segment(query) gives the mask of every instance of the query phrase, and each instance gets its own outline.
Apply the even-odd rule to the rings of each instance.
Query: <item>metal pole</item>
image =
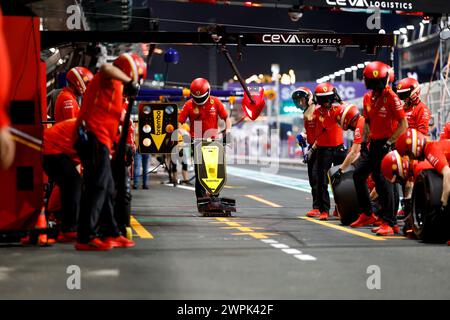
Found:
[[[228,51],[225,46],[221,46],[220,50],[225,56],[230,65],[239,81],[243,89],[249,98],[252,104],[255,104],[255,102],[252,97],[248,88],[240,73],[230,55]]]

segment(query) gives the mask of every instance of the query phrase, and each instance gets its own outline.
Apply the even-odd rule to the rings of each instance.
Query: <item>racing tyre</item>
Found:
[[[359,212],[358,211],[359,206],[354,183],[353,177],[354,167],[350,166],[344,173],[339,183],[331,186],[332,191],[334,196],[334,200],[336,204],[336,208],[341,222],[344,225],[348,225],[357,220]],[[328,172],[328,176],[330,177],[338,170],[340,166],[333,166]]]
[[[450,232],[448,231],[450,226],[449,212],[442,213],[440,209],[441,205],[441,201],[440,201],[442,190],[442,176],[433,170],[425,170],[420,173],[415,182],[412,197],[412,219],[413,217],[412,226],[415,234],[417,238],[425,242],[436,243],[443,243],[449,240]]]

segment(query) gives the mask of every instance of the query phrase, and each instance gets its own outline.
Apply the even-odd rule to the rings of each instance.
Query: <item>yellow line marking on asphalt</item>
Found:
[[[209,223],[216,224],[227,224],[229,226],[233,227],[237,227],[241,226],[241,224],[236,222],[211,222]]]
[[[253,231],[258,229],[260,230],[264,228],[256,227],[247,227],[239,226],[237,227],[221,227],[221,229],[236,229],[242,232],[255,232]]]
[[[277,235],[276,233],[272,233],[254,232],[244,232],[240,233],[232,233],[232,235],[247,235],[252,237],[256,239],[266,239],[271,235]]]
[[[238,233],[232,233],[232,235],[248,235],[256,239],[267,239],[269,235],[277,235],[277,233],[273,233],[255,232],[255,230],[260,230],[265,228],[257,227],[249,227],[243,226],[235,221],[231,221],[230,222],[228,218],[223,218],[217,217],[218,222],[209,222],[212,223],[223,223],[229,226],[225,227],[219,227],[222,229],[236,229],[242,232]]]
[[[272,207],[279,208],[283,207],[282,206],[273,202],[266,200],[254,195],[245,195],[245,197],[252,199],[259,202],[263,203]]]
[[[376,241],[382,241],[386,240],[385,237],[376,236],[372,235],[362,232],[344,227],[343,226],[335,225],[331,223],[324,221],[316,220],[312,218],[308,217],[298,217],[301,219],[309,221],[318,224],[331,228],[333,228],[354,235],[362,237],[368,239]]]
[[[147,239],[154,239],[153,235],[140,224],[134,216],[130,216],[130,222],[131,226],[135,231],[140,238]]]

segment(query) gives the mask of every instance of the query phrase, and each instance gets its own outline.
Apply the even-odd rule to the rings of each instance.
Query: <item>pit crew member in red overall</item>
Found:
[[[450,140],[432,141],[427,141],[426,137],[421,133],[414,129],[409,129],[399,137],[396,143],[396,148],[401,156],[407,156],[411,159],[416,159],[420,161],[427,160],[438,173],[442,174],[443,178],[443,190],[441,196],[441,203],[442,207],[441,209],[445,214],[449,214],[448,200],[450,192],[450,169],[449,165],[450,157]]]
[[[77,97],[82,97],[84,93],[89,82],[93,79],[93,75],[87,68],[83,67],[74,67],[67,72],[66,77],[68,85],[62,89],[57,98],[55,104],[54,114],[54,118],[56,123],[69,119],[76,118],[79,112],[79,106],[78,102]]]
[[[376,186],[376,191],[379,197],[379,202],[381,206],[380,226],[376,235],[394,235],[393,227],[397,224],[396,217],[396,204],[394,186],[387,181],[381,173],[381,163],[383,158],[390,150],[400,134],[407,128],[407,120],[400,100],[389,86],[389,66],[379,61],[368,63],[363,72],[366,88],[371,90],[365,94],[363,114],[366,120],[365,131],[369,134],[370,144],[367,150],[362,151],[353,176],[358,198],[361,215],[350,226],[355,228],[375,224],[378,219],[372,211],[369,194],[366,184],[367,177],[371,174]]]
[[[209,82],[203,78],[196,78],[191,82],[190,90],[192,98],[185,103],[179,115],[179,129],[188,119],[190,123],[190,134],[192,139],[202,139],[210,138],[214,139],[218,138],[218,123],[219,117],[226,122],[225,134],[223,137],[223,143],[226,144],[231,132],[231,120],[228,116],[228,113],[219,98],[210,95],[210,91],[211,91]],[[205,196],[206,194],[196,175],[195,190],[197,199]]]
[[[83,104],[77,119],[78,139],[76,143],[76,148],[81,160],[84,169],[83,173],[84,187],[82,195],[80,215],[79,214],[76,250],[108,250],[114,247],[129,247],[134,246],[134,242],[125,238],[120,232],[114,215],[113,198],[115,189],[110,160],[114,142],[116,138],[123,108],[124,97],[135,97],[139,90],[139,84],[146,76],[145,62],[136,54],[123,53],[111,64],[102,65],[99,71],[88,86],[84,96]],[[103,224],[108,226],[108,234],[98,234],[100,218]]]
[[[57,184],[60,190],[62,210],[60,234],[58,236],[58,242],[68,242],[75,241],[76,235],[76,224],[80,209],[82,179],[76,167],[81,163],[78,155],[74,148],[76,136],[76,119],[70,119],[58,123],[50,128],[44,130],[43,151],[43,168],[49,178]]]
[[[317,153],[313,147],[315,140],[315,127],[314,112],[317,107],[314,102],[314,97],[312,91],[306,87],[299,87],[291,95],[293,101],[296,107],[303,111],[304,131],[298,135],[298,141],[302,148],[306,148],[306,142],[308,146],[308,150],[304,155],[304,160],[307,164],[309,184],[310,184],[312,197],[312,209],[305,215],[308,217],[317,217],[320,215],[318,194],[317,193],[318,186],[317,181],[316,157]]]
[[[328,192],[328,171],[332,165],[338,165],[342,163],[346,156],[347,152],[343,144],[343,132],[337,121],[338,115],[342,113],[342,101],[338,94],[336,89],[329,83],[321,83],[315,89],[314,96],[319,107],[314,111],[315,127],[315,137],[316,141],[311,149],[313,150],[317,149],[317,168],[318,190],[320,216],[317,218],[320,220],[327,220],[329,216],[330,204],[330,200]]]

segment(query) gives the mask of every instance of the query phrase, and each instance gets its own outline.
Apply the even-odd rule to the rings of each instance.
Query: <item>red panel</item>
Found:
[[[45,66],[40,59],[40,46],[39,17],[17,17],[5,16],[3,20],[7,46],[9,51],[11,70],[11,100],[31,100],[35,102],[34,115],[34,124],[18,125],[12,124],[13,127],[38,139],[42,139],[43,130],[40,120],[45,118],[45,99],[46,95],[45,76]],[[0,230],[17,230],[33,228],[43,204],[43,178],[41,152],[16,142],[16,154],[13,166],[8,171],[0,171],[0,193],[1,197],[0,206]],[[33,181],[30,190],[21,191],[17,190],[17,167],[32,168]],[[29,183],[32,179],[26,179]],[[10,112],[21,110],[10,110]]]

